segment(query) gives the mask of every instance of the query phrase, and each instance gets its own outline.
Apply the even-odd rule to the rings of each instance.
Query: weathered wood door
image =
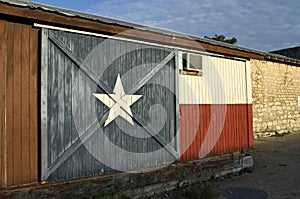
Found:
[[[178,127],[179,123],[178,119],[177,80],[175,58],[176,53],[170,49],[154,47],[148,45],[131,42],[47,29],[42,30],[42,63],[41,78],[42,146],[42,180],[50,180],[69,179],[111,172],[134,170],[170,163],[179,158]]]

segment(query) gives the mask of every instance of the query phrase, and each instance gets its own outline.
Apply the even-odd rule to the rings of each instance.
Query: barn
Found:
[[[1,97],[0,110],[0,187],[4,188],[29,184],[40,184],[86,178],[92,176],[110,176],[121,173],[138,173],[142,171],[181,167],[198,161],[202,168],[189,171],[203,174],[208,170],[215,173],[247,166],[243,160],[249,160],[249,149],[253,148],[252,93],[250,59],[264,60],[264,53],[187,35],[63,9],[19,0],[0,0],[0,75],[3,82],[0,86]],[[168,176],[163,179],[169,182],[172,177]],[[179,176],[184,174],[173,173],[174,178]]]

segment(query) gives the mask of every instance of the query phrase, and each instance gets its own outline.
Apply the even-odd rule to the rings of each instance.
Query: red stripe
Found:
[[[254,144],[253,127],[253,118],[252,105],[249,105],[248,108],[248,137],[249,143],[248,147],[251,148],[253,148]]]
[[[207,155],[219,154],[253,147],[252,106],[251,104],[244,104],[224,105],[220,104],[216,105],[202,105],[187,104],[189,105],[182,104],[180,107],[180,133],[181,160],[193,159],[199,157],[199,152],[202,146],[201,154],[205,147],[203,143],[205,139],[209,139],[205,143],[212,146],[211,149],[208,147]]]

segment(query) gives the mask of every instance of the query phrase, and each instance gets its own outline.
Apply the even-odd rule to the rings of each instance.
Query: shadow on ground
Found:
[[[229,199],[242,199],[240,198],[247,199],[267,199],[268,197],[268,195],[264,190],[252,188],[232,187],[234,188],[226,188],[224,191],[223,196],[228,198]]]

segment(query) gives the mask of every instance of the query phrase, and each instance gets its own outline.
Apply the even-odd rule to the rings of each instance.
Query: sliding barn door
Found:
[[[175,52],[165,48],[160,48],[142,44],[54,30],[43,29],[42,34],[41,106],[42,118],[42,180],[62,180],[120,171],[131,171],[170,163],[179,158],[178,127],[178,101],[176,97],[176,85]]]

